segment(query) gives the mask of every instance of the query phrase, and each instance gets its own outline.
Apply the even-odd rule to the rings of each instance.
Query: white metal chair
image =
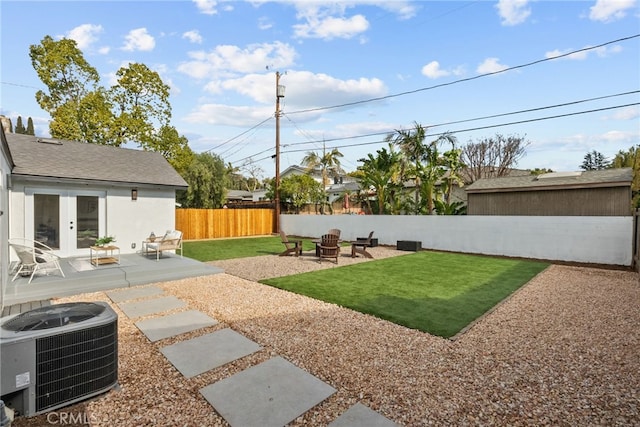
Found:
[[[48,275],[50,270],[55,270],[59,271],[63,278],[65,276],[59,262],[60,258],[52,252],[52,248],[40,242],[22,239],[19,244],[13,241],[9,242],[10,247],[14,250],[19,259],[20,264],[12,280],[13,282],[19,276],[29,276],[29,284],[37,272],[42,271]]]

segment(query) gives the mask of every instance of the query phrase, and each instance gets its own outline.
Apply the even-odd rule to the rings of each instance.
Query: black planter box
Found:
[[[421,241],[408,241],[405,240],[401,241],[397,241],[397,250],[410,251],[417,251],[421,250]]]
[[[378,245],[378,238],[372,238],[370,247],[377,247]],[[362,237],[358,237],[357,236],[356,241],[365,241],[368,239],[363,237]]]

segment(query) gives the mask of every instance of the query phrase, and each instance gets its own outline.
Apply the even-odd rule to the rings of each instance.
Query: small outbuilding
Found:
[[[631,168],[618,168],[601,170],[570,172],[557,172],[535,175],[480,179],[466,188],[468,204],[467,215],[568,216],[629,216],[633,214],[631,205],[633,172]]]

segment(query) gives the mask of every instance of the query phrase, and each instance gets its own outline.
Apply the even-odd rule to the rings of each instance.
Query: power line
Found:
[[[528,123],[554,119],[603,111],[640,105],[640,101],[635,103],[632,103],[614,106],[569,113],[543,117],[524,120],[497,124],[451,131],[432,134],[428,134],[428,136],[440,136],[446,133],[453,134],[468,132],[512,125]],[[331,149],[338,148],[347,148],[359,146],[373,145],[388,142],[382,139],[382,141],[378,141],[354,144],[346,145],[340,145],[333,147],[327,147]],[[291,150],[283,152],[284,153],[307,151],[303,149],[298,149],[296,150]]]
[[[358,101],[331,106],[321,107],[314,108],[290,112],[287,114],[299,114],[327,110],[352,106],[389,99],[434,89],[474,80],[485,77],[499,74],[553,60],[573,55],[578,53],[596,49],[612,44],[640,37],[640,33],[630,36],[603,43],[598,45],[585,48],[546,58],[515,66],[510,67],[494,72],[486,73],[471,77],[457,80],[450,82],[389,95]]]
[[[228,140],[214,147],[204,151],[204,153],[217,149],[233,141],[238,138],[255,129],[261,126],[265,123],[273,118],[271,116],[266,119],[250,128],[243,132]]]
[[[513,115],[526,113],[573,105],[627,95],[640,93],[640,90],[634,90],[620,93],[585,99],[541,107],[532,108],[528,109],[473,118],[435,124],[426,127],[430,129],[436,127],[440,127],[469,122],[489,119]],[[386,135],[395,131],[396,130],[387,130],[389,131],[378,132],[367,134],[325,139],[324,142],[331,142],[343,140]],[[288,146],[305,145],[309,142],[295,142],[288,144]],[[320,142],[318,141],[310,141],[313,142]]]

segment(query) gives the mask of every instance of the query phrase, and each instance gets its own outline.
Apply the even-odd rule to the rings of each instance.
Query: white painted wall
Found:
[[[116,237],[116,244],[120,249],[122,254],[140,252],[142,241],[147,238],[152,231],[158,236],[162,236],[168,230],[175,229],[175,191],[171,189],[162,189],[138,187],[138,198],[134,201],[131,197],[131,187],[108,187],[72,185],[68,184],[21,183],[14,181],[10,194],[10,205],[9,238],[20,238],[29,237],[29,229],[33,227],[27,220],[27,190],[31,189],[70,192],[80,191],[87,192],[97,192],[104,195],[104,222],[102,235],[111,235]],[[60,257],[77,256],[88,254],[88,249],[79,249],[74,252],[59,252]],[[135,242],[135,248],[131,247]]]
[[[9,222],[8,200],[9,200],[9,178],[11,170],[8,160],[0,148],[0,311],[4,306],[4,296],[9,277],[10,250],[8,244]]]
[[[367,215],[281,215],[281,229],[290,235],[318,237],[326,230],[337,228],[341,230],[341,239],[354,240],[358,237],[366,237],[371,230],[381,244],[395,246],[398,240],[422,241],[422,248],[458,252],[561,261],[627,266],[632,265],[633,227],[633,217],[586,217],[582,216],[560,217],[526,216],[409,216]]]

